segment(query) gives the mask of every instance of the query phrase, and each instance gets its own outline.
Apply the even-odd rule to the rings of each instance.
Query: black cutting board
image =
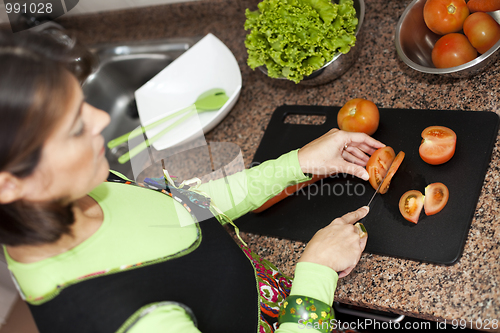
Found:
[[[441,110],[391,109],[380,109],[380,125],[373,137],[393,148],[395,152],[405,151],[406,157],[393,179],[389,190],[386,194],[377,196],[371,205],[371,211],[363,222],[369,234],[366,252],[447,265],[453,264],[460,258],[471,224],[498,132],[499,116],[492,112]],[[367,204],[375,190],[366,182],[349,175],[336,175],[318,182],[294,194],[261,213],[250,213],[238,219],[238,225],[241,231],[293,240],[309,241],[316,231],[330,223],[333,219]],[[291,150],[299,148],[337,126],[336,117],[340,107],[284,105],[275,110],[254,157],[254,164],[275,158]],[[406,221],[399,212],[398,203],[402,194],[411,189],[419,190],[423,193],[427,184],[441,182],[448,186],[450,194],[448,204],[440,213],[427,217],[423,212],[417,225]],[[436,166],[426,164],[419,156],[418,149],[421,142],[421,131],[432,124],[452,128],[457,133],[457,145],[455,154],[451,160],[444,164]],[[326,116],[326,121],[321,125],[285,124],[284,119],[290,114]]]

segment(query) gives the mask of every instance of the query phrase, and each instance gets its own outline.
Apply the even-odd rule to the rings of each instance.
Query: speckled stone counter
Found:
[[[223,41],[235,55],[242,73],[243,86],[239,100],[228,116],[213,130],[207,134],[207,140],[234,143],[241,147],[246,165],[249,166],[274,109],[283,104],[320,105],[342,105],[348,100],[355,97],[370,99],[382,108],[406,108],[444,110],[451,109],[500,112],[500,60],[479,76],[467,79],[450,79],[422,74],[412,70],[399,60],[394,47],[394,32],[398,19],[411,0],[366,0],[366,15],[362,32],[365,43],[358,60],[342,77],[330,83],[314,88],[268,78],[258,71],[252,71],[246,64],[244,13],[246,8],[256,9],[257,0],[210,0],[64,18],[61,24],[78,32],[82,41],[91,44],[100,42],[199,36],[212,33]],[[499,171],[500,145],[498,138],[462,256],[454,266],[443,266],[364,253],[355,271],[339,281],[335,299],[341,302],[437,321],[467,320],[468,327],[481,319],[483,323],[500,320],[500,176]],[[273,262],[286,273],[292,275],[294,267],[304,248],[303,243],[242,233],[242,237],[257,253]]]

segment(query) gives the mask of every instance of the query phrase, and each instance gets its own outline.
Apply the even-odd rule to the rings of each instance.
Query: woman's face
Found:
[[[68,103],[61,102],[67,105],[66,110],[55,129],[44,144],[40,161],[33,174],[24,179],[26,186],[24,198],[31,201],[38,201],[63,200],[63,202],[71,202],[83,197],[107,178],[109,170],[109,165],[105,157],[104,139],[100,132],[110,123],[110,118],[107,113],[84,102],[83,93],[76,79],[72,76],[71,81],[73,88],[73,96]]]

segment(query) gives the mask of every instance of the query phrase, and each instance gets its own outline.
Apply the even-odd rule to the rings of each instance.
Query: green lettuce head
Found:
[[[297,83],[332,59],[339,52],[346,54],[356,42],[355,32],[358,22],[352,0],[340,0],[338,5],[328,0],[264,0],[258,4],[258,10],[254,11],[246,10],[246,20],[244,28],[250,31],[245,40],[248,56],[247,64],[253,69],[260,66],[266,66],[269,77],[277,78],[284,77]]]

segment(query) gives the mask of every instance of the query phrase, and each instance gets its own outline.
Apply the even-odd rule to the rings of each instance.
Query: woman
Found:
[[[110,121],[108,114],[86,103],[77,79],[71,71],[73,55],[64,46],[42,36],[22,35],[0,34],[0,207],[0,238],[9,267],[22,295],[29,305],[41,332],[273,332],[280,322],[277,332],[301,332],[307,323],[325,332],[333,315],[331,307],[338,278],[348,275],[357,263],[366,244],[366,237],[361,238],[354,224],[368,213],[367,206],[336,219],[328,226],[318,231],[308,244],[297,265],[293,284],[271,264],[259,258],[243,245],[238,246],[221,226],[225,221],[220,213],[215,219],[209,207],[214,204],[224,207],[223,181],[212,181],[200,187],[209,197],[194,200],[192,192],[169,187],[162,192],[141,186],[108,172],[108,164],[104,156],[104,140],[100,133]],[[242,202],[224,214],[233,219],[259,207],[286,186],[310,179],[306,174],[326,174],[346,172],[367,180],[369,176],[364,168],[370,153],[385,145],[363,134],[333,130],[303,147],[237,175],[246,179],[259,194],[248,194]]]

